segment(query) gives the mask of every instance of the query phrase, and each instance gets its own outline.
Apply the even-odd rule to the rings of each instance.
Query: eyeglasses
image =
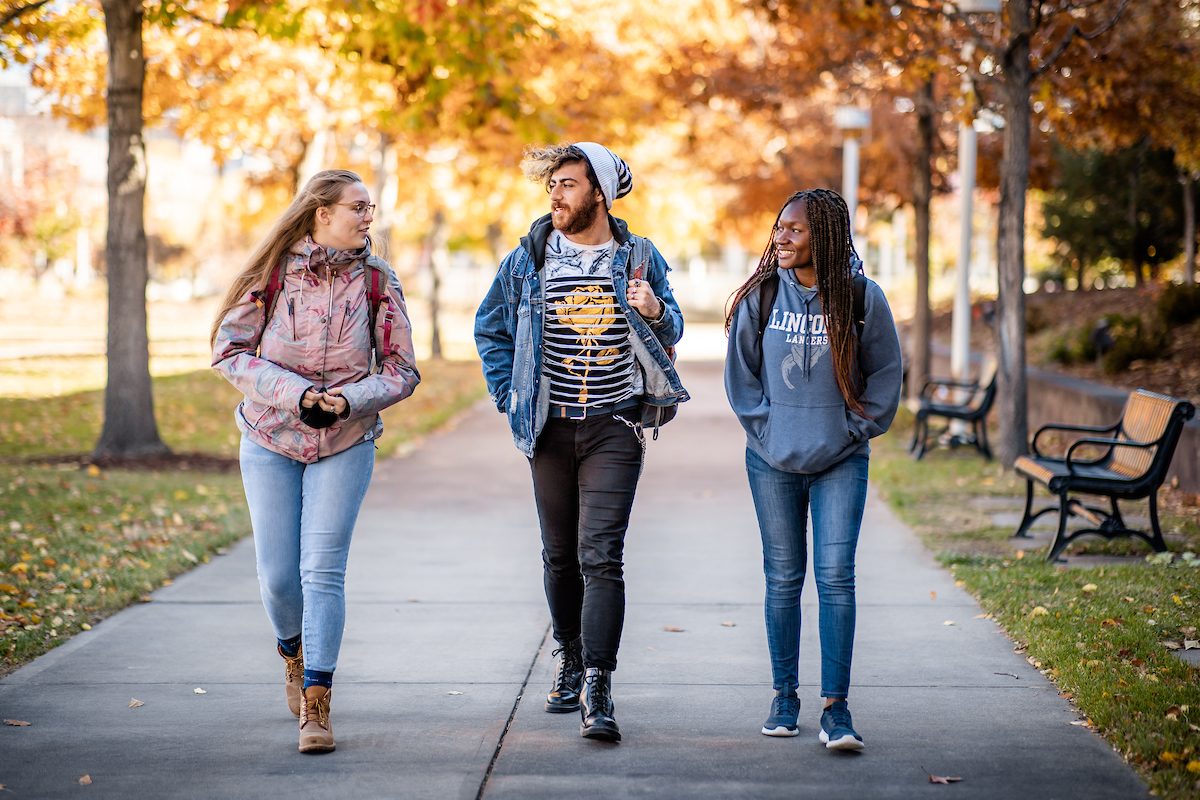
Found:
[[[355,203],[335,203],[332,205],[340,205],[349,207],[353,213],[360,218],[364,218],[368,212],[373,215],[376,208],[375,204],[371,204],[360,202]]]

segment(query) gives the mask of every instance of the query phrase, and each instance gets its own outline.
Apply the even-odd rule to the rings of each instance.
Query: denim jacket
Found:
[[[474,334],[489,393],[499,412],[507,414],[516,447],[531,458],[549,412],[549,383],[542,370],[545,299],[540,266],[544,261],[546,243],[553,228],[549,214],[534,222],[521,244],[503,259],[493,282],[476,315]],[[667,281],[668,265],[650,241],[629,233],[626,223],[609,215],[609,224],[618,245],[611,264],[614,293],[631,327],[629,341],[644,378],[641,423],[651,426],[662,424],[673,415],[675,405],[690,399],[674,368],[668,349],[681,339],[684,321]],[[630,261],[635,252],[645,260],[644,278],[665,307],[661,320],[649,322],[627,303],[626,294]]]

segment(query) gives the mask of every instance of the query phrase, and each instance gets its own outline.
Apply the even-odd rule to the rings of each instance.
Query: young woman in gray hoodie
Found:
[[[780,212],[756,271],[736,293],[726,323],[729,334],[725,381],[728,399],[747,434],[746,465],[762,539],[766,582],[765,615],[775,694],[762,734],[795,737],[800,704],[797,694],[801,614],[800,597],[806,570],[808,512],[813,514],[813,560],[818,592],[823,708],[818,739],[830,749],[857,751],[865,746],[853,726],[847,703],[855,623],[855,554],[867,493],[869,439],[886,432],[898,407],[902,370],[900,345],[891,312],[881,288],[861,274],[861,265],[853,246],[846,202],[833,191],[813,188],[790,196]]]

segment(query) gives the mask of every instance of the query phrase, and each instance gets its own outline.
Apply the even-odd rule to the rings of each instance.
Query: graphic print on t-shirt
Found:
[[[615,295],[611,272],[615,242],[597,246],[579,245],[571,242],[558,231],[553,231],[547,243],[545,270],[545,295],[547,310],[545,319],[544,368],[550,380],[552,404],[565,406],[585,407],[612,404],[633,395],[634,357],[628,344],[629,326]]]
[[[788,388],[795,389],[790,377],[790,372],[799,365],[803,372],[809,372],[830,349],[830,343],[824,314],[804,314],[772,309],[772,317],[768,329],[783,332],[790,347],[790,354],[784,358],[781,365],[782,377]]]

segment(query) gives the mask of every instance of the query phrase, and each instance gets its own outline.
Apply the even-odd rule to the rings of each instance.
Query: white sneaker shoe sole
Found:
[[[860,740],[850,735],[846,735],[831,741],[828,735],[823,729],[819,733],[819,741],[826,746],[827,749],[833,750],[855,752],[865,750],[865,744]]]
[[[777,726],[771,729],[765,726],[760,730],[763,735],[775,737],[792,737],[797,736],[799,732],[798,727],[794,728],[790,728],[783,726]]]

